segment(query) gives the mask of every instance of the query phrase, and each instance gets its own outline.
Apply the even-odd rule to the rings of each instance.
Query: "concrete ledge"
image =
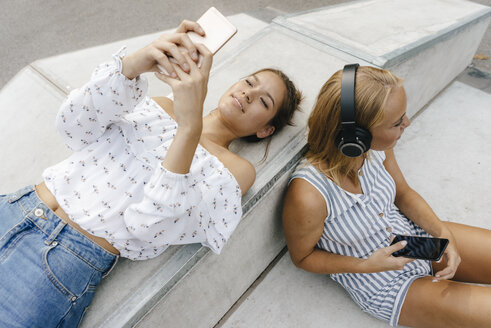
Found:
[[[405,0],[396,2],[388,0],[357,0],[351,2],[320,8],[283,16],[277,17],[274,22],[321,42],[368,61],[374,65],[385,68],[391,67],[412,57],[419,52],[451,37],[455,31],[480,22],[488,20],[491,13],[490,7],[463,0]]]
[[[0,147],[0,194],[13,192],[22,187],[40,181],[42,171],[47,167],[55,164],[68,156],[70,152],[63,144],[60,137],[53,131],[55,115],[65,96],[60,90],[52,85],[30,67],[26,67],[4,86],[0,93],[0,106],[2,117],[0,121],[0,128],[2,139],[2,147]]]
[[[88,81],[93,70],[98,64],[111,58],[111,55],[122,47],[127,46],[128,53],[132,53],[153,41],[162,34],[172,32],[174,29],[164,31],[124,40],[111,43],[39,60],[31,64],[33,68],[67,94],[73,89],[79,87]],[[230,53],[244,41],[248,39],[260,30],[269,24],[245,14],[239,14],[227,17],[238,29],[237,33],[214,57],[214,70],[220,62],[229,57]],[[149,81],[148,95],[151,97],[158,96],[167,95],[171,93],[171,89],[165,84],[150,73],[145,75]]]
[[[440,0],[404,0],[395,2],[390,0],[361,0],[276,18],[274,22],[334,48],[351,54],[378,67],[391,70],[405,80],[405,86],[408,97],[408,112],[411,117],[416,113],[442,89],[470,64],[491,19],[491,8],[467,1],[459,0],[446,1]]]

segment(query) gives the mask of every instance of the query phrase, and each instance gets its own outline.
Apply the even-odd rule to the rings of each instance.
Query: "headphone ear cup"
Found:
[[[361,127],[357,125],[355,134],[357,138],[357,140],[359,144],[363,144],[364,152],[368,151],[369,150],[371,146],[372,136],[370,132],[364,128]]]
[[[337,147],[343,155],[350,157],[358,157],[370,149],[372,137],[371,133],[367,130],[356,125],[351,127],[351,129],[346,129],[342,128],[335,141]]]

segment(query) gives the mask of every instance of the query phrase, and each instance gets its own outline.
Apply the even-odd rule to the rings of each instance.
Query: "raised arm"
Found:
[[[315,247],[323,232],[324,226],[324,220],[327,216],[326,204],[321,194],[308,182],[302,179],[294,179],[289,186],[283,207],[283,224],[288,247],[293,263],[298,267],[310,272],[326,274],[337,273],[366,273],[400,269],[411,260],[401,257],[397,258],[390,255],[395,251],[403,248],[405,244],[400,243],[375,251],[368,259],[364,259],[334,254]]]
[[[172,172],[183,174],[189,172],[193,157],[201,135],[202,129],[203,105],[207,91],[207,86],[212,60],[212,54],[204,45],[200,44],[197,47],[203,59],[199,68],[187,53],[182,53],[190,68],[189,74],[184,71],[177,65],[173,65],[178,77],[175,79],[164,74],[156,73],[157,77],[171,86],[174,96],[173,110],[178,127],[176,134],[170,147],[161,165]]]
[[[168,56],[173,56],[184,71],[189,71],[189,64],[181,52],[184,48],[190,53],[193,60],[198,61],[197,49],[185,32],[192,31],[205,35],[196,22],[183,21],[174,34],[164,35],[149,45],[130,55],[124,55],[124,49],[115,54],[113,61],[99,65],[93,73],[90,81],[80,88],[72,91],[59,110],[56,122],[59,133],[67,145],[74,150],[78,150],[95,141],[102,135],[111,124],[120,121],[122,116],[132,111],[139,102],[145,97],[147,88],[146,80],[139,75],[143,73],[153,71],[159,71],[158,65],[162,66],[172,75],[177,77],[174,66],[170,62]]]
[[[177,30],[179,33],[164,35],[149,45],[124,58],[122,72],[129,78],[133,78],[145,72],[155,72],[158,78],[171,86],[174,95],[173,112],[178,128],[172,143],[161,165],[172,172],[182,174],[188,173],[202,130],[202,122],[203,104],[207,91],[207,86],[212,60],[212,53],[202,44],[193,44],[185,31],[192,31],[205,35],[196,22],[184,21]],[[201,67],[197,67],[198,53],[203,57]],[[165,68],[169,75],[160,73],[160,67]],[[178,63],[172,63],[168,57],[173,57]]]
[[[95,69],[89,82],[80,88],[73,90],[60,107],[56,120],[56,127],[65,144],[74,150],[79,150],[93,142],[103,135],[110,124],[118,122],[124,114],[131,112],[139,102],[145,97],[147,86],[146,80],[138,78],[130,80],[121,74],[121,57],[124,53],[124,49],[113,56],[113,61],[102,64]]]
[[[391,175],[395,182],[396,186],[396,191],[395,204],[405,216],[417,224],[430,234],[436,237],[447,238],[450,242],[445,252],[447,259],[448,266],[443,270],[435,274],[436,279],[451,279],[454,275],[461,260],[457,250],[457,246],[454,237],[451,232],[440,220],[425,200],[414,190],[409,186],[402,173],[397,163],[393,150],[389,150],[385,152],[386,154],[386,159],[384,162],[384,166]]]

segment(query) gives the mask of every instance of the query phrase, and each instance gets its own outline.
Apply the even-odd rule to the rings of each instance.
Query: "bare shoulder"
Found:
[[[256,176],[256,172],[255,168],[253,164],[247,160],[228,150],[226,150],[217,155],[219,159],[232,174],[237,181],[242,191],[242,195],[246,193],[254,183]]]
[[[321,194],[312,184],[305,180],[300,178],[297,178],[292,180],[288,187],[284,203],[283,214],[283,219],[285,223],[295,223],[296,226],[300,225],[306,227],[318,227],[320,223],[322,227],[324,220],[327,216],[326,201]]]
[[[298,266],[302,260],[312,253],[324,230],[324,221],[327,215],[327,211],[324,199],[318,190],[306,180],[299,178],[292,180],[288,188],[283,207],[282,217],[284,232],[289,251],[293,262]]]
[[[152,99],[165,111],[175,120],[175,118],[173,106],[173,101],[170,99],[166,97],[153,97]]]

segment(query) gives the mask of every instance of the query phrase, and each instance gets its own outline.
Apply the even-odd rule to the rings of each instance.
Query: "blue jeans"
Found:
[[[108,273],[118,258],[104,249],[64,222],[37,197],[34,187],[29,186],[14,193],[0,196],[0,327],[77,327],[93,297],[96,287],[104,275]]]

